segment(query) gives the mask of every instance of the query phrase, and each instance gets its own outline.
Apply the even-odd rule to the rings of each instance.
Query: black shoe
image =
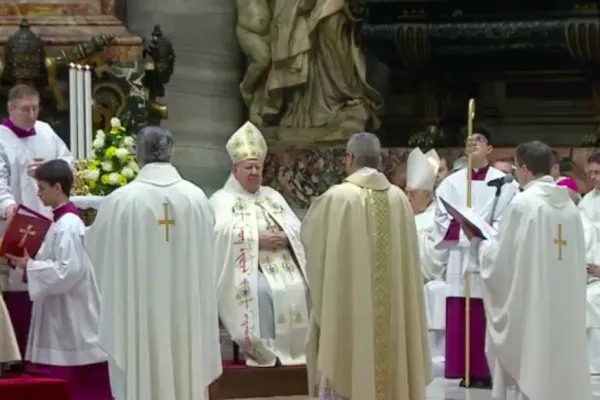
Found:
[[[19,363],[13,364],[8,368],[8,372],[12,374],[24,374],[26,371],[26,367],[25,363],[21,363],[23,362]]]
[[[490,379],[485,379],[471,378],[470,384],[469,388],[484,389],[491,389],[492,387],[492,380]],[[466,382],[464,379],[460,382],[459,386],[464,388],[465,386],[466,388]]]

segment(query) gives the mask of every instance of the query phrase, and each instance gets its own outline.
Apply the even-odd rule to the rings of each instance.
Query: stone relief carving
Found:
[[[375,113],[382,103],[381,95],[367,83],[365,57],[357,41],[355,29],[356,23],[346,0],[237,0],[238,17],[236,31],[241,48],[248,58],[248,67],[240,88],[241,94],[249,109],[250,121],[262,127],[269,138],[292,143],[308,143],[344,140],[357,131],[365,129],[366,123],[371,122],[370,129],[377,128],[379,123]]]

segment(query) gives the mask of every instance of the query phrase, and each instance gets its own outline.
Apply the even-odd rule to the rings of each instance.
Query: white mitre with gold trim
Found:
[[[406,189],[433,191],[435,185],[437,173],[441,162],[439,156],[436,151],[432,149],[425,154],[422,152],[420,148],[415,148],[410,153],[407,160],[406,171]]]
[[[226,149],[233,164],[236,164],[242,161],[252,159],[257,159],[264,163],[268,148],[266,141],[260,131],[255,125],[248,121],[243,125],[231,136],[226,145]]]

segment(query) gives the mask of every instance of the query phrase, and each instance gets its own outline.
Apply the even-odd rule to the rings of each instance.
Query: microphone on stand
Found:
[[[493,225],[496,210],[501,192],[502,187],[506,184],[514,182],[514,176],[508,174],[498,178],[491,180],[487,183],[487,186],[496,188],[495,196],[492,208],[489,224]]]

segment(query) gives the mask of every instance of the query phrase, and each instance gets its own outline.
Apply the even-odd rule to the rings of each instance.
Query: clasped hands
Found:
[[[589,263],[587,265],[587,270],[588,274],[592,275],[593,277],[600,278],[600,265]]]
[[[288,240],[285,232],[279,231],[280,232],[271,231],[267,230],[260,233],[259,236],[259,248],[263,250],[275,250],[286,247],[288,244]]]

